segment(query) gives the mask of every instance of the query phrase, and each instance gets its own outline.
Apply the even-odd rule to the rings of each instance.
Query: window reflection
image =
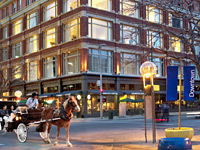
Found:
[[[44,33],[45,37],[45,48],[48,48],[56,45],[56,28],[53,28],[48,30]]]
[[[33,81],[38,79],[38,61],[34,61],[27,63],[27,81]]]
[[[147,43],[149,47],[160,48],[162,48],[162,40],[161,33],[153,31],[149,31],[148,29],[147,34]]]
[[[17,21],[13,24],[13,31],[14,35],[18,34],[18,33],[22,32],[22,20],[21,19]]]
[[[21,42],[14,44],[12,48],[12,58],[17,58],[21,56],[21,51],[22,47],[21,46]]]
[[[57,76],[57,57],[49,57],[45,58],[43,62],[44,68],[44,78],[51,78]]]
[[[109,0],[89,0],[89,6],[100,9],[111,11],[111,2],[113,1]]]
[[[27,45],[27,53],[31,53],[39,51],[38,50],[38,35],[35,35],[31,37],[26,41],[28,42]]]
[[[146,12],[146,16],[147,20],[153,22],[158,23],[162,23],[162,10],[159,9],[153,6],[146,6],[146,10],[147,8]]]
[[[44,21],[47,21],[56,17],[57,15],[57,4],[55,0],[54,2],[53,2],[49,4],[45,7],[44,8]]]
[[[173,51],[177,52],[181,52],[181,48],[182,50],[181,46],[182,47],[181,41],[178,37],[170,36],[170,50]]]
[[[64,13],[70,11],[79,7],[80,5],[80,0],[63,0],[63,11]]]
[[[64,36],[65,42],[77,39],[80,37],[80,19],[76,19],[74,20],[73,20],[69,22],[66,24],[65,23],[64,32]]]
[[[38,12],[34,12],[34,13],[27,15],[27,29],[31,28],[37,25],[38,23]]]
[[[134,2],[136,1],[126,0],[120,0],[120,13],[127,16],[138,18],[139,16],[139,8],[138,3]]]

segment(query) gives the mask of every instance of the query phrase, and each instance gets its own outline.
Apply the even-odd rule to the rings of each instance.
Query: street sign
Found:
[[[100,86],[100,80],[96,80],[98,81],[96,82],[97,86]]]

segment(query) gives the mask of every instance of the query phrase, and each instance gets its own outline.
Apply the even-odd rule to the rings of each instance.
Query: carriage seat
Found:
[[[27,114],[28,114],[28,110],[27,106],[18,106],[16,110],[16,113]]]

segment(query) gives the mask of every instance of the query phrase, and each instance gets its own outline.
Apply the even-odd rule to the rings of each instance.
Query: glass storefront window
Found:
[[[38,35],[34,35],[28,39],[27,42],[27,53],[29,54],[35,52],[37,52],[39,48],[38,49],[39,44],[37,43],[39,43],[38,39]]]
[[[58,76],[57,75],[57,69],[58,71],[57,66],[58,68],[57,63],[57,57],[49,57],[45,58],[43,62],[44,68],[44,78],[50,78]]]
[[[13,24],[13,35],[15,35],[22,32],[22,19],[21,19],[17,21]]]
[[[75,9],[79,7],[80,5],[80,0],[63,0],[63,12],[65,13]]]
[[[147,34],[147,43],[148,47],[159,48],[161,49],[163,44],[162,43],[162,37],[161,33],[153,31],[149,31],[148,29]]]
[[[52,19],[56,17],[57,15],[57,1],[55,1],[49,4],[45,7],[44,8],[44,21],[47,21]]]
[[[22,54],[21,50],[22,50],[21,42],[14,44],[12,50],[12,58],[17,58],[21,56]]]
[[[120,25],[120,39],[122,43],[135,45],[139,44],[139,39],[140,41],[139,37],[140,33],[139,34],[139,29],[131,26],[124,25]]]
[[[27,81],[34,81],[38,79],[38,61],[35,61],[27,63]]]
[[[138,3],[134,1],[130,0],[120,0],[120,12],[123,16],[124,15],[137,18],[139,17],[139,10]]]
[[[29,29],[36,26],[37,24],[38,26],[38,12],[33,12],[35,13],[32,13],[28,15],[27,16],[27,29]]]
[[[111,11],[111,8],[112,0],[88,0],[90,8],[91,7],[92,7],[104,10]]]
[[[53,86],[55,87],[45,87],[44,86],[43,91],[44,95],[46,93],[58,93],[58,86]],[[55,100],[54,98],[53,100]]]
[[[45,32],[44,33],[44,40],[45,38],[44,43],[44,48],[48,48],[56,45],[56,28],[51,28],[53,29],[50,29]]]
[[[141,63],[141,56],[132,54],[121,53],[121,74],[137,75],[141,74],[139,72],[139,70]]]
[[[162,23],[162,10],[159,9],[153,6],[146,6],[146,19],[151,22],[160,23]]]
[[[112,40],[112,23],[108,21],[101,20],[99,19],[89,18],[89,37],[92,38],[100,39],[105,40]]]
[[[69,21],[66,25],[65,23],[64,30],[64,41],[67,42],[69,41],[78,39],[80,36],[80,19],[75,19],[71,21]]]
[[[101,55],[100,55],[100,51],[98,50],[93,49],[89,49],[89,71],[94,72],[99,72],[100,66],[99,62],[100,60],[100,56],[101,56],[102,62],[101,60],[102,64],[102,72],[105,73],[112,73],[113,65],[113,55],[111,51],[103,51],[102,49],[101,54]]]
[[[64,64],[63,67],[64,67],[63,70],[63,74],[71,74],[80,72],[80,52],[77,50],[73,51],[70,51],[64,54],[63,57]]]

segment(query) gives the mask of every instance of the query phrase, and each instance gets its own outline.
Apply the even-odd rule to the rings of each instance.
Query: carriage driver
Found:
[[[39,102],[38,104],[37,94],[36,93],[32,93],[32,97],[29,97],[26,103],[27,107],[33,109],[37,109]]]

